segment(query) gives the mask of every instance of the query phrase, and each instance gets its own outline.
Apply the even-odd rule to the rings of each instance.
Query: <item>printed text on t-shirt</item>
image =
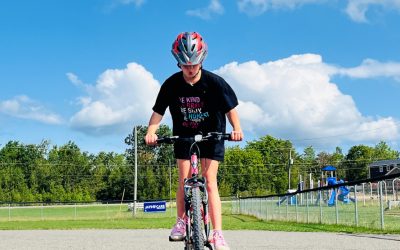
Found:
[[[179,98],[181,105],[180,109],[183,116],[183,121],[182,125],[185,127],[191,128],[195,129],[199,127],[199,124],[203,121],[208,117],[209,117],[209,113],[207,112],[203,112],[204,104],[200,97],[179,97]]]

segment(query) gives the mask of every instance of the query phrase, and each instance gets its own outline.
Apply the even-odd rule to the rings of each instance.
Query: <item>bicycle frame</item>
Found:
[[[207,181],[205,177],[199,175],[199,163],[198,156],[195,150],[196,148],[200,156],[200,150],[197,143],[208,140],[229,140],[231,135],[217,132],[214,132],[207,135],[208,136],[196,135],[190,138],[180,138],[179,136],[165,137],[156,141],[159,143],[167,143],[171,144],[178,140],[191,141],[192,143],[189,150],[191,157],[190,156],[191,178],[184,178],[184,196],[186,220],[185,250],[196,249],[203,249],[207,247],[212,250],[212,246],[208,240],[210,233],[210,223],[208,211],[208,202]]]
[[[191,154],[190,164],[191,168],[191,178],[184,178],[184,192],[185,210],[186,216],[189,220],[186,226],[185,249],[192,249],[194,243],[192,237],[192,231],[194,222],[192,218],[193,208],[192,200],[194,199],[193,194],[193,189],[198,189],[200,192],[202,208],[201,213],[203,225],[205,239],[203,241],[204,245],[210,249],[212,249],[210,242],[208,240],[210,233],[210,223],[208,211],[208,201],[207,182],[205,177],[199,177],[199,164],[197,154],[193,151]],[[196,141],[191,145],[195,145]],[[191,146],[191,151],[193,148]]]

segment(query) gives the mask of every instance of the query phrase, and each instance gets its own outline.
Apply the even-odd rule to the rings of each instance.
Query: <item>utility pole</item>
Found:
[[[134,189],[134,201],[133,216],[136,217],[136,210],[137,204],[136,206],[137,198],[137,164],[138,160],[137,151],[137,126],[135,126],[134,129],[134,139],[135,143],[134,145],[135,151],[134,149],[135,166]]]
[[[291,154],[291,147],[289,153],[288,168],[288,192],[291,188],[291,183],[290,185],[291,179],[291,168],[293,164],[293,160]]]

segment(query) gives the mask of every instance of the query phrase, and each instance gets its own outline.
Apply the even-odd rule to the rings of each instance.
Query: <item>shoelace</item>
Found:
[[[219,232],[217,231],[213,233],[213,236],[214,242],[220,241],[221,243],[225,244],[224,238],[222,234]]]
[[[178,219],[176,226],[176,227],[180,229],[180,228],[184,228],[185,226],[185,221],[181,219]]]

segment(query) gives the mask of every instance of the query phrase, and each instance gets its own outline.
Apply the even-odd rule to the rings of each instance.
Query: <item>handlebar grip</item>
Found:
[[[232,141],[231,136],[231,134],[222,134],[221,136],[223,140],[225,140]]]
[[[213,132],[209,133],[209,136],[214,139],[217,140],[229,140],[230,142],[231,138],[231,134],[216,132]]]
[[[157,139],[157,143],[162,144],[160,143],[168,144],[172,144],[180,137],[176,136],[171,136],[173,137],[164,137]]]

